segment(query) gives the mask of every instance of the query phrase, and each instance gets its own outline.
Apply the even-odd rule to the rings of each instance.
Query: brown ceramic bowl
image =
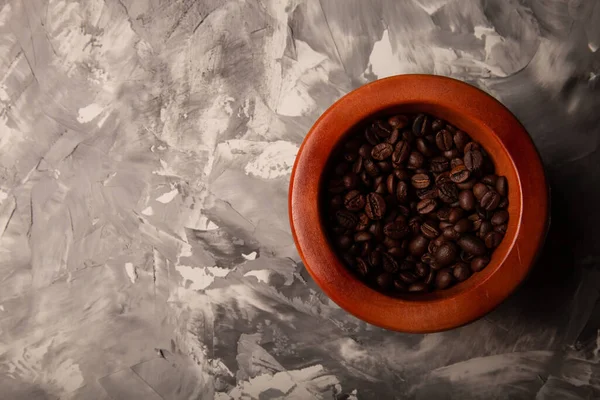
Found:
[[[527,275],[544,240],[548,222],[548,188],[541,160],[529,136],[521,124],[501,103],[482,91],[465,83],[445,77],[425,75],[401,75],[375,81],[351,92],[332,105],[318,120],[307,135],[298,153],[291,178],[289,197],[289,211],[291,228],[298,251],[307,269],[322,290],[337,304],[360,319],[384,328],[407,332],[431,332],[449,329],[471,322],[489,312],[511,294]],[[509,183],[509,226],[503,241],[493,254],[490,264],[482,271],[450,289],[400,298],[388,296],[374,290],[363,283],[344,266],[329,243],[322,221],[320,206],[323,173],[331,153],[346,133],[367,119],[402,112],[425,112],[446,120],[467,133],[484,147],[492,157],[499,175],[505,175]]]

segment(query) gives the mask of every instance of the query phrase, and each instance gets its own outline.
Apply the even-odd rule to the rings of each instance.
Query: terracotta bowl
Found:
[[[307,135],[298,153],[292,174],[289,193],[289,213],[292,232],[299,253],[306,267],[316,282],[329,297],[340,306],[362,320],[384,328],[406,332],[431,332],[449,329],[471,322],[489,312],[511,294],[527,275],[544,240],[548,221],[548,188],[541,160],[527,132],[510,111],[492,97],[476,88],[454,79],[427,75],[401,75],[375,81],[348,94],[331,106],[317,121]],[[380,293],[364,284],[343,265],[330,244],[322,222],[320,205],[323,173],[331,153],[348,132],[368,118],[403,112],[425,112],[446,120],[467,133],[491,154],[498,174],[506,176],[509,183],[509,226],[502,244],[496,249],[488,266],[465,281],[447,290],[396,298]]]

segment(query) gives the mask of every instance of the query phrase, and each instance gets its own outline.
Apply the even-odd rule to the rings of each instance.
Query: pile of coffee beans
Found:
[[[492,161],[484,149],[464,132],[444,121],[426,114],[412,115],[395,115],[389,118],[375,120],[348,136],[333,155],[326,172],[323,205],[324,219],[330,238],[341,260],[368,284],[388,294],[407,292],[424,292],[436,289],[445,289],[468,278],[488,265],[492,253],[504,238],[508,221],[507,178],[497,175]]]

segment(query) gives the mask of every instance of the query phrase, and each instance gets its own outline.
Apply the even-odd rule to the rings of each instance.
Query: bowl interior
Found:
[[[516,169],[508,152],[502,144],[494,131],[481,122],[457,111],[438,104],[424,103],[410,103],[390,107],[379,111],[364,118],[347,130],[336,133],[336,140],[332,142],[332,147],[326,165],[320,176],[320,188],[319,199],[324,198],[325,179],[330,168],[331,157],[345,141],[348,135],[364,128],[369,121],[398,114],[407,114],[426,113],[444,120],[467,133],[487,151],[494,163],[496,174],[506,176],[508,183],[509,216],[508,228],[503,240],[493,253],[489,265],[483,270],[474,274],[468,279],[455,285],[447,290],[439,290],[428,293],[406,294],[400,294],[387,297],[394,298],[400,298],[410,301],[431,301],[455,296],[462,291],[479,284],[505,266],[504,261],[515,240],[520,221],[521,207],[521,188]],[[327,231],[324,221],[326,209],[321,201],[319,201],[319,211],[321,218],[322,230]],[[374,290],[355,276],[351,273],[349,277],[370,290]],[[330,250],[337,254],[331,245]],[[344,263],[338,258],[339,264]]]

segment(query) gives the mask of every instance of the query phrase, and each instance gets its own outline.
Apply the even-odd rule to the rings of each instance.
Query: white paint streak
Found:
[[[78,110],[78,114],[77,121],[81,123],[87,123],[93,120],[103,111],[103,107],[97,104],[93,103]]]
[[[143,214],[147,216],[151,216],[154,215],[153,207],[149,206],[140,212]]]
[[[127,262],[125,265],[126,272],[132,284],[134,284],[137,280],[138,276],[136,267],[131,263]]]
[[[246,254],[242,253],[242,256],[247,260],[255,260],[257,256],[257,252],[254,251],[249,254]]]
[[[402,65],[397,58],[393,56],[392,46],[390,40],[387,28],[383,33],[382,38],[378,41],[374,43],[373,49],[369,58],[369,65],[368,69],[379,78],[382,78],[398,74],[398,72],[402,69]]]
[[[183,265],[176,265],[176,270],[180,273],[183,278],[183,285],[186,285],[189,280],[190,284],[189,289],[194,290],[201,290],[205,289],[213,283],[216,277],[226,277],[231,271],[227,269],[214,266],[212,267],[194,267]]]
[[[245,170],[246,174],[267,179],[273,179],[291,174],[291,172],[298,150],[298,146],[292,143],[285,141],[275,141],[267,145],[261,154],[245,166]]]
[[[176,189],[174,189],[170,191],[166,193],[155,199],[159,202],[165,204],[166,204],[172,201],[177,195],[178,194],[178,190]]]

